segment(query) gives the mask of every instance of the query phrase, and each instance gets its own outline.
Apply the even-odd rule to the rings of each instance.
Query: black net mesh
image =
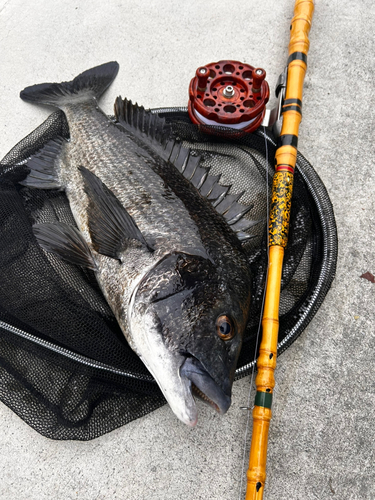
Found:
[[[157,385],[139,359],[128,346],[96,283],[93,273],[68,264],[45,252],[37,244],[31,228],[34,223],[59,221],[74,224],[67,200],[63,192],[30,189],[17,184],[25,175],[20,163],[58,134],[68,136],[68,128],[61,112],[56,112],[20,143],[3,159],[0,180],[0,272],[0,399],[42,435],[56,439],[92,439],[129,422],[163,405],[165,401]],[[216,129],[216,137],[209,131],[202,132],[190,124],[184,111],[164,110],[160,113],[171,123],[173,135],[201,155],[212,174],[223,173],[222,183],[232,185],[232,192],[246,191],[240,201],[255,205],[247,217],[261,221],[250,232],[256,235],[246,246],[254,277],[252,309],[237,370],[237,378],[246,375],[254,365],[256,336],[260,317],[267,263],[267,210],[272,183],[275,143],[273,137],[264,131],[242,137],[235,133],[228,140]],[[332,208],[323,184],[309,163],[299,154],[295,179],[289,243],[286,251],[282,282],[279,352],[285,350],[307,325],[321,304],[334,276],[337,252],[336,228]]]

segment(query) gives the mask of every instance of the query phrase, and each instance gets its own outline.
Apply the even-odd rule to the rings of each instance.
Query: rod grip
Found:
[[[263,331],[257,363],[258,371],[255,382],[257,389],[253,414],[253,427],[252,438],[247,476],[247,483],[246,500],[262,500],[266,476],[266,465],[269,427],[272,414],[271,409],[273,388],[275,384],[274,373],[276,366],[277,344],[279,323],[278,318],[280,295],[280,288],[282,265],[284,253],[284,248],[280,246],[271,246],[270,251],[270,263],[267,284],[267,289],[262,322]]]

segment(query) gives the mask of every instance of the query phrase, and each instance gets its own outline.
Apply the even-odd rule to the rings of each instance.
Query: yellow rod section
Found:
[[[281,279],[284,250],[287,244],[293,185],[293,179],[297,156],[298,131],[301,120],[303,84],[307,65],[307,55],[309,48],[309,35],[314,7],[314,0],[296,0],[291,25],[286,93],[283,108],[283,122],[276,156],[276,170],[273,181],[272,196],[269,225],[269,252],[268,275],[262,323],[262,336],[257,363],[258,373],[255,381],[257,390],[253,412],[253,428],[247,479],[246,500],[262,500],[266,477],[266,468],[268,437],[271,415],[272,395],[275,384],[274,371],[276,367],[279,321],[279,310]]]

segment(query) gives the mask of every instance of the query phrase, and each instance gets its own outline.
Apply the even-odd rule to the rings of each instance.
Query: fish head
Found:
[[[231,403],[231,390],[238,358],[241,348],[244,331],[246,327],[251,294],[251,281],[250,272],[244,258],[238,263],[234,257],[224,264],[213,263],[210,259],[197,255],[191,255],[184,253],[173,253],[165,257],[154,266],[140,282],[132,297],[129,314],[130,329],[138,354],[153,375],[172,409],[179,418],[188,425],[194,426],[197,421],[197,412],[193,394],[211,405],[220,413],[226,413]]]

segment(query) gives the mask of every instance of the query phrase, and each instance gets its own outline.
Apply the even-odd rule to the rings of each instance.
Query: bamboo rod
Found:
[[[257,363],[258,373],[255,381],[257,390],[253,412],[253,429],[247,477],[247,485],[246,500],[262,500],[266,476],[266,465],[269,427],[271,418],[272,395],[275,384],[274,373],[276,366],[279,320],[280,289],[284,251],[287,243],[293,185],[293,177],[297,156],[298,131],[301,119],[303,84],[305,75],[309,42],[308,35],[310,30],[314,6],[313,0],[296,0],[292,22],[289,49],[287,86],[283,109],[283,122],[276,156],[276,170],[273,181],[272,196],[269,225],[269,259],[265,303],[262,322],[262,338]]]

